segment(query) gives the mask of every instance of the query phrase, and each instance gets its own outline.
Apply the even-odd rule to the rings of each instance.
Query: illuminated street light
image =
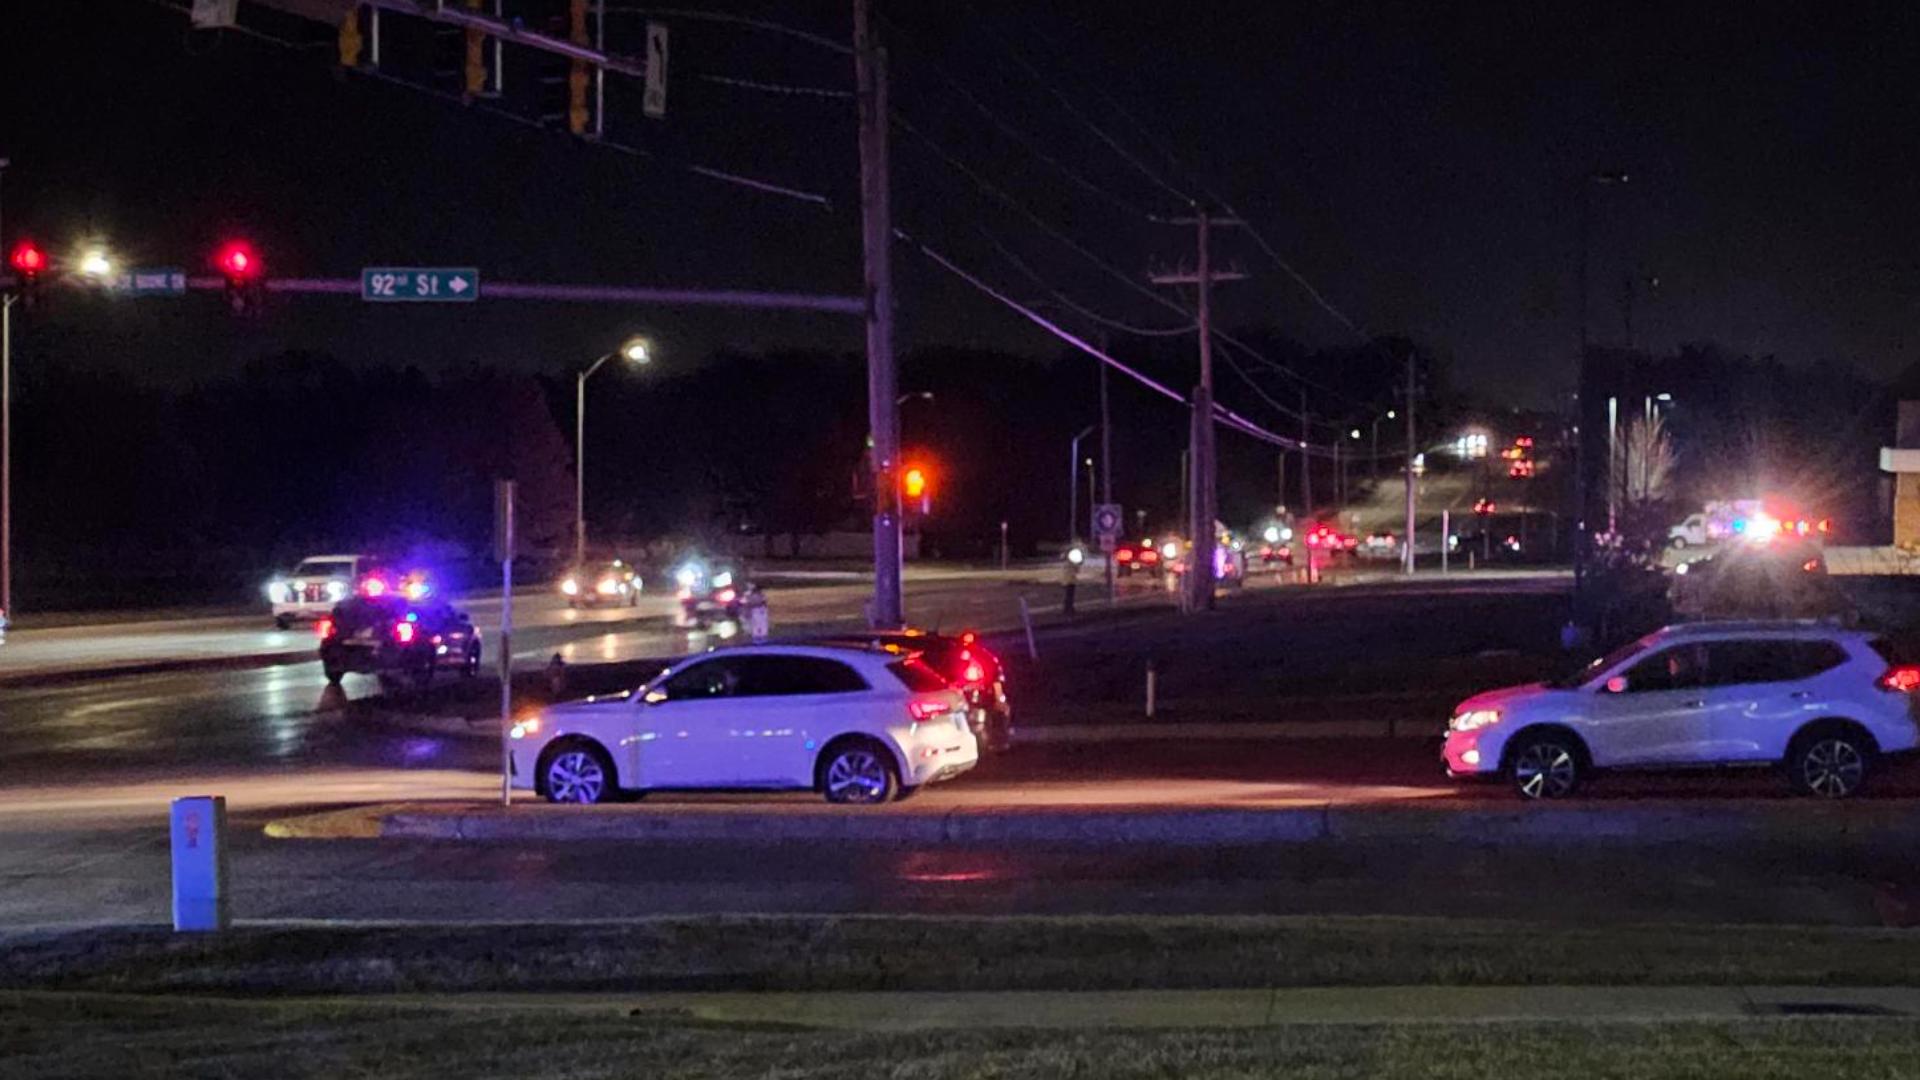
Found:
[[[584,568],[586,538],[584,516],[584,449],[585,397],[587,380],[607,362],[618,357],[636,366],[651,363],[651,346],[647,337],[635,335],[625,340],[617,350],[600,356],[577,376],[576,415],[576,506],[574,566],[577,573]]]
[[[113,273],[113,263],[104,249],[92,248],[83,253],[78,263],[79,272],[84,276],[102,281]]]

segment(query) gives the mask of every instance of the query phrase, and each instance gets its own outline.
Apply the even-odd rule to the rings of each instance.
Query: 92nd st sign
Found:
[[[472,302],[478,298],[480,287],[479,272],[473,268],[392,267],[363,268],[361,276],[361,295],[364,302]]]

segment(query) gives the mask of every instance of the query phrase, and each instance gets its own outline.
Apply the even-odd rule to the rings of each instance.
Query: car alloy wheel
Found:
[[[887,766],[872,749],[865,747],[850,747],[839,752],[831,760],[825,772],[825,792],[829,802],[871,804],[885,801],[891,793],[892,778]]]
[[[1514,787],[1522,797],[1533,799],[1553,799],[1567,797],[1578,784],[1578,765],[1570,748],[1557,741],[1542,740],[1524,745],[1515,755],[1512,765]]]
[[[556,754],[549,762],[546,769],[546,784],[549,800],[556,803],[570,803],[591,804],[601,802],[606,794],[607,782],[606,771],[593,753],[583,750],[569,750]]]
[[[1846,739],[1831,737],[1817,740],[1806,748],[1799,760],[1800,778],[1804,789],[1814,795],[1829,798],[1843,798],[1855,794],[1860,788],[1866,769],[1865,757],[1854,743]]]

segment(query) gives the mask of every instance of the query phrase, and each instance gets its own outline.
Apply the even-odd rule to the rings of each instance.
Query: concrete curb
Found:
[[[536,1009],[563,1012],[604,1011],[726,1023],[785,1023],[825,1029],[881,1031],[999,1028],[1094,1029],[1127,1028],[1254,1028],[1306,1024],[1379,1024],[1593,1022],[1668,1023],[1761,1020],[1795,1016],[1858,1019],[1907,1018],[1920,1013],[1920,990],[1912,987],[1680,986],[1541,986],[1419,986],[1077,991],[799,992],[693,992],[527,995],[401,995],[394,1004],[483,1009]]]
[[[1399,808],[1316,805],[1253,810],[1227,807],[1113,809],[1085,807],[965,810],[783,806],[768,809],[687,805],[658,808],[398,804],[284,819],[267,826],[268,835],[288,839],[325,839],[345,836],[465,841],[843,842],[927,846],[964,845],[1206,846],[1303,843],[1600,846],[1658,844],[1831,849],[1865,845],[1920,846],[1920,809],[1899,805],[1818,806],[1802,802],[1728,802],[1706,805],[1690,802],[1552,807],[1463,805],[1454,802]]]
[[[89,667],[52,668],[0,675],[0,688],[25,689],[66,685],[103,679],[206,671],[245,670],[319,662],[316,649],[309,647],[298,650],[285,650],[263,653],[126,662]]]

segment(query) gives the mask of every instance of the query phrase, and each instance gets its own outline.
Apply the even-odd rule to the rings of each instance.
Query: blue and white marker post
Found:
[[[223,796],[196,796],[177,798],[171,803],[172,905],[175,932],[204,932],[225,930],[230,922],[227,888],[226,834],[226,808]]]

